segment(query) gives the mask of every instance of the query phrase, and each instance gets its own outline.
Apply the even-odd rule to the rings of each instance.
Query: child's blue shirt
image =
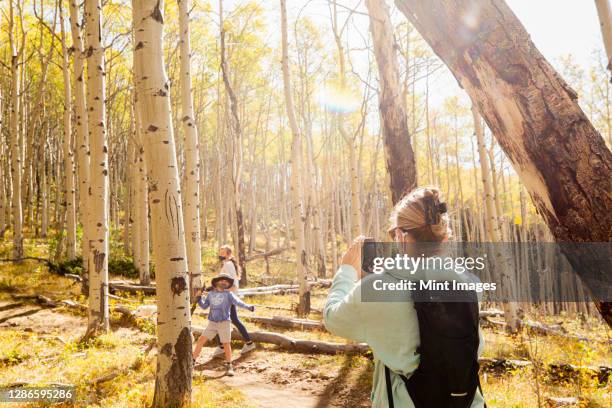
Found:
[[[208,295],[205,300],[198,300],[198,304],[204,309],[211,308],[207,319],[214,322],[220,322],[230,320],[230,311],[232,304],[249,310],[251,306],[238,299],[231,291],[218,291],[212,290]]]

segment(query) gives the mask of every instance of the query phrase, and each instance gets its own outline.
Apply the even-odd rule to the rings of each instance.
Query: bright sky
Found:
[[[587,73],[594,60],[592,54],[595,49],[604,49],[594,0],[506,0],[530,34],[535,44],[547,59],[559,70],[559,57],[569,54],[573,55],[575,63]],[[306,16],[320,23],[319,27],[324,35],[331,39],[328,0],[288,0],[288,13],[291,26],[298,14],[302,17]],[[454,94],[462,94],[453,77],[447,72],[440,75],[431,85],[433,93],[429,102],[434,106],[438,105],[447,97]],[[279,22],[280,0],[270,0],[262,3],[267,11],[269,34],[268,41],[275,43],[280,32]],[[351,47],[363,48],[363,38],[356,31],[368,36],[368,18],[364,15],[354,15],[354,25],[348,29]],[[338,7],[341,22],[345,17],[347,8],[353,8],[360,4],[359,11],[365,14],[366,10],[363,0],[337,0],[338,4],[346,7]],[[226,14],[247,0],[224,0]],[[359,71],[359,65],[364,62],[361,52],[353,52],[351,56],[354,64]],[[391,7],[394,22],[404,17],[395,7],[392,0],[386,0]],[[213,9],[217,10],[217,2],[212,0]]]
[[[576,58],[576,62],[584,68],[591,65],[591,53],[596,48],[603,48],[602,41],[595,4],[593,0],[507,0],[509,5],[527,29],[536,45],[548,60],[554,64],[560,55],[571,54]]]

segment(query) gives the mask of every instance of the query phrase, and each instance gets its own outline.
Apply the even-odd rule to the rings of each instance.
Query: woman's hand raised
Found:
[[[361,265],[362,259],[362,250],[363,244],[366,239],[366,236],[361,235],[354,239],[354,240],[348,248],[341,260],[341,264],[346,265],[350,265],[354,267],[357,272],[359,279],[361,279],[363,274]]]

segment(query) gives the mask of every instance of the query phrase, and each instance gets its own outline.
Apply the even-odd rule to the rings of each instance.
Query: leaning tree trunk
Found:
[[[156,275],[158,314],[157,322],[158,340],[158,356],[154,398],[153,407],[186,406],[191,402],[192,340],[190,328],[189,299],[185,238],[182,215],[180,188],[169,96],[169,81],[166,74],[163,58],[163,19],[164,2],[160,0],[133,0],[133,15],[135,40],[134,61],[139,106],[142,122],[144,146],[149,178],[149,198],[153,235],[153,247]]]
[[[108,296],[108,265],[109,243],[108,212],[108,186],[109,182],[108,153],[106,127],[106,116],[105,71],[104,49],[101,42],[102,13],[101,0],[86,0],[85,5],[85,31],[87,50],[87,98],[90,148],[91,152],[90,174],[91,176],[88,201],[89,205],[90,239],[88,263],[89,285],[89,319],[87,332],[84,339],[88,338],[100,330],[108,331],[109,327]]]
[[[76,257],[76,222],[75,191],[74,154],[72,146],[72,98],[69,67],[69,58],[64,25],[64,17],[62,0],[59,4],[60,25],[62,52],[62,68],[64,87],[63,116],[64,126],[64,139],[63,143],[64,161],[64,194],[66,217],[66,238],[67,260],[74,260]]]
[[[22,50],[17,52],[14,35],[14,17],[13,2],[11,1],[9,5],[10,18],[9,21],[9,43],[11,51],[11,93],[10,116],[10,135],[11,157],[11,173],[13,190],[12,194],[13,240],[13,258],[18,259],[22,258],[24,254],[23,249],[23,221],[22,198],[22,155],[19,120],[20,103],[20,58]]]
[[[79,210],[82,228],[81,251],[84,267],[82,289],[83,294],[88,294],[88,274],[87,270],[89,259],[89,205],[90,167],[88,121],[86,106],[86,94],[84,78],[84,50],[81,27],[79,23],[79,7],[76,0],[70,0],[69,3],[72,46],[74,53],[73,71],[75,98],[75,113],[76,135],[75,143],[77,152],[77,167],[79,186]]]
[[[292,93],[289,62],[288,59],[288,44],[286,0],[281,0],[282,52],[282,66],[285,102],[286,109],[293,137],[292,146],[291,197],[293,208],[293,220],[296,238],[296,253],[297,274],[299,285],[299,300],[297,312],[301,316],[309,315],[310,310],[310,294],[308,285],[306,281],[307,261],[305,246],[304,217],[303,213],[301,179],[301,147],[300,132],[295,114]]]
[[[196,125],[192,92],[191,67],[191,55],[189,17],[191,6],[191,0],[177,0],[179,8],[180,52],[180,70],[181,102],[182,116],[181,120],[184,133],[185,162],[184,209],[184,216],[190,291],[192,298],[197,290],[202,289],[201,237],[199,209],[200,201],[199,185],[200,181],[200,163],[198,130]]]
[[[241,123],[239,117],[239,110],[238,101],[230,80],[229,68],[226,54],[225,39],[226,31],[223,20],[223,1],[219,0],[220,44],[221,69],[224,86],[230,102],[230,132],[234,139],[234,144],[232,161],[231,178],[233,185],[233,201],[232,205],[235,213],[234,223],[236,252],[238,256],[238,263],[240,267],[240,285],[246,286],[248,282],[246,267],[246,253],[244,233],[244,223],[241,200],[242,182],[242,154],[243,132]]]
[[[366,0],[370,23],[370,30],[372,34],[374,51],[378,67],[380,88],[379,104],[382,120],[382,128],[387,170],[390,177],[390,188],[393,205],[405,194],[417,186],[417,177],[414,153],[411,144],[405,107],[405,102],[402,98],[392,25],[387,4],[383,1],[373,0]]]
[[[610,0],[595,0],[595,2],[598,14],[602,36],[608,62],[607,68],[612,74],[612,9],[610,5]]]
[[[599,134],[576,102],[577,95],[557,73],[536,48],[522,24],[503,0],[487,2],[471,0],[396,0],[396,4],[450,69],[476,105],[529,192],[538,211],[544,219],[558,242],[609,242],[612,222],[612,198],[610,185],[612,161],[612,154]],[[572,252],[565,247],[565,254],[576,272],[593,293],[612,284],[609,271],[595,268],[597,253]],[[598,309],[608,324],[612,327],[612,304],[596,298]],[[475,16],[469,20],[464,16]]]

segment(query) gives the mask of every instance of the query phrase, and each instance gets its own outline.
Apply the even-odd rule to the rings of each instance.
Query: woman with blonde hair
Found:
[[[401,291],[393,294],[392,298],[363,299],[374,280],[380,280],[384,284],[397,284],[414,278],[409,272],[401,269],[387,270],[381,274],[363,274],[361,255],[364,237],[356,239],[343,256],[340,266],[334,278],[323,312],[325,326],[333,334],[359,342],[365,342],[372,348],[375,362],[371,398],[373,407],[428,408],[480,408],[485,406],[482,394],[475,386],[464,390],[448,389],[448,381],[454,368],[463,366],[450,360],[445,375],[433,378],[423,374],[426,343],[421,343],[420,327],[416,304],[410,291]],[[422,187],[413,190],[397,203],[390,216],[389,235],[394,242],[404,244],[425,243],[434,250],[443,250],[443,243],[451,238],[451,233],[445,203],[441,202],[439,190],[433,187]],[[482,351],[482,338],[479,334],[476,305],[476,316],[474,349],[465,351],[463,345],[454,350],[449,350],[449,355],[458,356],[474,366],[467,372],[455,373],[464,379],[473,376],[476,369],[476,382],[478,377],[477,353]],[[410,383],[415,381],[422,384],[416,393]]]

